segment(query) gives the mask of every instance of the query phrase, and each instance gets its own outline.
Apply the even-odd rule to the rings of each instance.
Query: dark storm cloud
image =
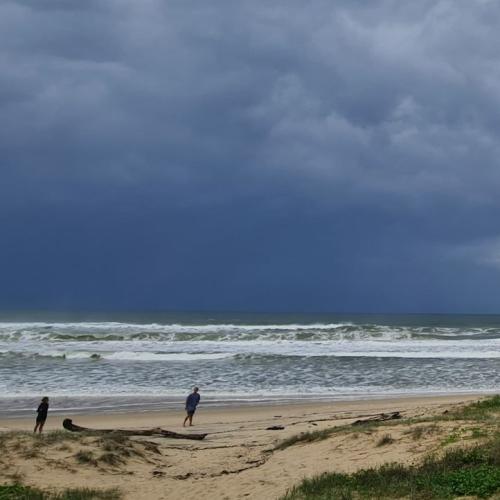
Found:
[[[0,3],[0,152],[2,176],[0,214],[5,241],[0,256],[9,289],[0,292],[0,299],[9,307],[28,305],[52,307],[126,307],[371,310],[494,310],[499,289],[492,274],[498,261],[500,86],[499,42],[500,6],[494,1],[261,2],[121,1],[22,1]],[[485,292],[481,298],[474,291],[480,286]]]

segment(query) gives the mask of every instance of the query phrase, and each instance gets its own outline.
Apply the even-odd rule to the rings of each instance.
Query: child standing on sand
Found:
[[[187,421],[189,420],[189,426],[192,426],[192,420],[198,404],[200,400],[200,396],[198,387],[194,387],[192,393],[188,396],[186,400],[185,407],[187,414],[185,418],[183,423],[183,427],[185,427]]]
[[[38,405],[36,423],[34,430],[35,434],[38,428],[39,433],[42,433],[43,428],[46,420],[49,406],[49,397],[43,397],[39,406]]]

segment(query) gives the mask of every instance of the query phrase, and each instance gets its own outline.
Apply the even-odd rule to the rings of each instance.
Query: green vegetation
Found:
[[[333,434],[340,431],[344,426],[340,427],[333,427],[321,430],[305,432],[298,434],[292,436],[284,440],[278,444],[275,448],[277,450],[283,450],[289,447],[299,443],[307,443],[324,440],[331,436]]]
[[[481,422],[490,420],[495,418],[495,413],[500,413],[500,394],[468,405],[455,411],[446,413],[441,415],[411,419],[391,420],[376,422],[369,422],[364,424],[362,428],[364,432],[372,432],[374,429],[385,426],[410,425],[430,422],[432,424],[422,429],[416,428],[410,431],[416,441],[424,435],[432,433],[438,430],[436,423],[445,421],[468,420]],[[349,425],[342,425],[320,430],[300,433],[284,440],[275,447],[276,450],[282,450],[299,443],[307,443],[324,440],[336,433],[357,433],[360,427],[354,428]],[[450,437],[449,444],[458,440],[458,437]],[[477,430],[477,432],[484,434],[486,432]],[[480,437],[476,432],[476,437]]]
[[[99,490],[83,488],[84,489],[68,489],[58,493],[47,492],[39,489],[16,484],[14,485],[0,485],[0,500],[117,500],[121,498],[120,492],[114,489],[110,490]]]
[[[379,441],[377,443],[377,447],[379,447],[391,444],[395,441],[390,434],[385,434],[385,435],[381,437]]]
[[[441,446],[445,446],[456,443],[457,442],[461,439],[461,434],[458,432],[452,432],[444,438],[441,442]]]
[[[487,498],[500,490],[500,439],[496,439],[488,443],[474,447],[447,450],[441,457],[433,456],[428,458],[421,464],[416,466],[396,464],[389,464],[373,469],[361,470],[352,474],[328,473],[304,481],[285,495],[282,500],[325,500],[359,498],[375,498],[384,499],[408,497],[415,499],[446,499],[461,496],[474,496],[480,498]]]
[[[3,450],[9,442],[15,439],[16,439],[16,444],[20,443],[19,442],[17,438],[28,435],[28,433],[23,432],[9,431],[7,432],[0,432],[0,450]]]
[[[488,433],[485,429],[482,429],[477,427],[475,428],[470,429],[471,433],[471,439],[478,439],[486,437],[488,437],[489,434]]]
[[[409,429],[403,433],[410,436],[415,440],[420,440],[423,436],[440,431],[438,422],[456,421],[481,423],[483,427],[458,426],[441,442],[441,446],[446,446],[463,440],[478,439],[493,435],[493,440],[467,448],[450,448],[440,455],[432,455],[418,465],[387,464],[377,468],[361,470],[353,474],[327,473],[304,481],[289,491],[282,500],[344,500],[368,498],[389,499],[394,498],[429,499],[448,499],[464,496],[479,498],[488,498],[495,494],[500,495],[500,436],[498,432],[498,415],[500,411],[500,396],[494,396],[441,415],[398,421],[383,422],[370,424],[370,429],[389,426],[424,424]],[[277,449],[284,449],[297,443],[317,441],[327,438],[337,432],[356,432],[351,426],[342,426],[292,436],[278,445]],[[390,435],[386,434],[378,441],[377,446],[387,445],[393,441]]]
[[[46,445],[50,445],[56,443],[67,441],[78,441],[87,436],[85,433],[74,433],[64,430],[57,430],[39,434],[32,434],[38,444],[41,446]]]
[[[461,441],[475,439],[480,439],[485,438],[493,434],[497,434],[493,431],[488,432],[488,430],[483,428],[476,427],[470,428],[464,427],[456,428],[441,441],[441,446],[445,446]]]
[[[82,433],[77,434],[66,431],[52,431],[41,434],[35,434],[31,432],[23,431],[0,432],[0,449],[4,448],[8,444],[12,442],[12,446],[17,449],[21,448],[24,441],[28,441],[32,442],[34,447],[42,448],[44,446],[66,441],[78,441],[87,436],[86,434]]]
[[[418,441],[424,437],[430,435],[439,431],[439,426],[434,423],[429,425],[420,425],[416,427],[411,428],[403,432],[403,434],[411,436],[414,441]]]
[[[471,420],[478,420],[476,421],[486,420],[492,418],[492,414],[500,412],[500,394],[468,405],[454,412],[448,413],[445,417],[454,420],[458,419]]]
[[[111,452],[118,453],[125,456],[130,456],[134,450],[133,446],[131,442],[128,438],[118,434],[114,434],[101,438],[98,443],[101,448],[107,452]]]
[[[118,433],[119,434],[114,433],[103,437],[98,441],[99,446],[106,452],[98,460],[112,465],[125,464],[128,457],[136,456],[144,458],[145,456],[143,451],[134,446],[133,441],[128,437]],[[144,442],[139,443],[144,450],[152,451],[159,453],[157,446],[154,443]]]
[[[79,450],[74,456],[78,463],[85,464],[97,465],[97,461],[96,461],[92,452],[83,450]]]
[[[109,452],[102,454],[98,459],[99,462],[103,462],[109,465],[115,466],[116,465],[124,464],[126,462],[125,461],[122,457],[115,453]]]
[[[28,448],[24,450],[23,450],[22,454],[23,458],[28,459],[36,458],[40,456],[40,451],[38,447],[34,446],[30,447],[32,448]]]

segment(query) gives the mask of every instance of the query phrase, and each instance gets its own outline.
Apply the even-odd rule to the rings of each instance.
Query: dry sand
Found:
[[[357,419],[384,412],[400,410],[405,418],[441,414],[444,410],[479,399],[469,396],[426,397],[235,408],[199,408],[194,420],[195,426],[185,431],[182,427],[183,413],[175,411],[71,416],[75,424],[95,428],[126,428],[130,429],[160,427],[178,432],[209,433],[204,441],[177,440],[161,438],[134,438],[110,453],[123,457],[124,463],[107,463],[105,459],[98,460],[111,449],[101,439],[94,437],[57,441],[34,451],[32,436],[26,436],[3,442],[0,452],[0,483],[20,479],[23,483],[44,488],[92,487],[99,488],[120,488],[126,500],[199,498],[206,499],[277,499],[303,478],[327,471],[349,472],[387,462],[413,462],[439,445],[454,423],[442,423],[416,441],[408,431],[408,426],[396,424],[359,432],[333,434],[328,439],[311,443],[297,444],[279,452],[275,447],[282,440],[300,433],[348,424]],[[0,423],[0,431],[31,430],[34,419],[2,419]],[[49,415],[46,430],[62,429],[62,417]],[[75,456],[79,452],[90,452],[96,462],[80,463]],[[388,432],[395,441],[386,446],[376,446],[381,437]],[[285,430],[265,430],[274,425],[284,426]]]

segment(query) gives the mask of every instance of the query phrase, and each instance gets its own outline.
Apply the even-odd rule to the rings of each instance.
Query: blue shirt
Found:
[[[186,410],[189,411],[194,411],[200,400],[200,395],[197,393],[192,393],[187,397],[186,402]]]

